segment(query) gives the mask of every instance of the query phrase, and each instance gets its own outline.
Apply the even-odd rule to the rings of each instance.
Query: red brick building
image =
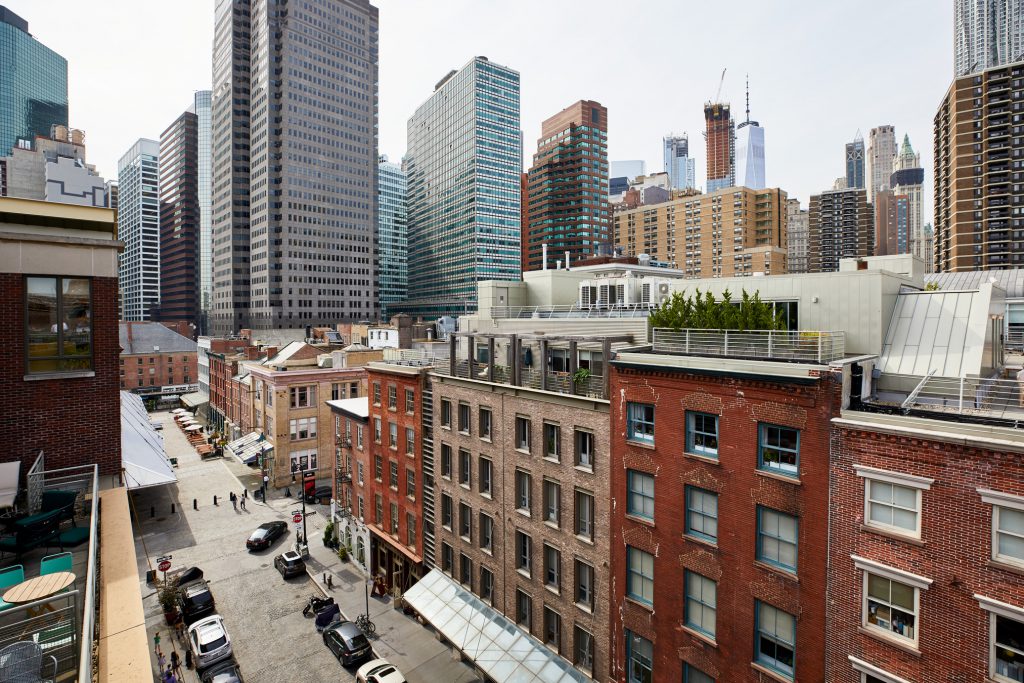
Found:
[[[101,476],[120,473],[120,400],[118,382],[118,253],[123,244],[117,240],[113,210],[0,197],[0,326],[7,360],[0,370],[0,440],[4,445],[3,461],[21,460],[23,477],[40,452],[45,453],[47,470],[97,462]]]
[[[821,363],[690,356],[668,352],[656,341],[651,351],[620,352],[611,364],[611,617],[609,650],[614,681],[785,681],[816,682],[824,680],[830,419],[838,413],[841,391],[829,367]]]
[[[160,323],[154,322],[121,322],[119,326],[120,358],[120,388],[145,396],[180,395],[198,390],[198,374],[197,345],[192,339],[181,335]]]
[[[207,354],[209,360],[210,384],[210,418],[212,423],[227,433],[229,438],[236,438],[254,429],[251,413],[251,402],[247,396],[251,390],[250,381],[242,382],[236,378],[239,374],[239,365],[247,361],[253,361],[275,353],[277,348],[252,346],[248,339],[225,339],[215,338],[210,340],[211,347]]]

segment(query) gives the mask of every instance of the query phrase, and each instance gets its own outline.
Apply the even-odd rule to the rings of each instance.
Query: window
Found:
[[[545,446],[545,457],[558,461],[561,454],[561,431],[560,426],[544,422],[543,426]]]
[[[920,490],[886,482],[867,479],[866,484],[867,509],[865,517],[868,526],[884,527],[915,534],[919,533],[918,523]]]
[[[470,486],[471,480],[471,455],[469,451],[460,449],[459,454],[459,483],[466,487]]]
[[[451,427],[451,402],[447,399],[441,399],[441,423],[442,427],[450,429]]]
[[[550,608],[546,606],[544,608],[544,640],[545,644],[549,645],[556,651],[560,651],[561,647],[561,616]]]
[[[493,529],[494,523],[492,518],[481,511],[479,518],[480,539],[479,540],[480,548],[489,552],[493,552]]]
[[[358,449],[363,450],[363,441],[364,433],[362,425],[357,425],[357,432],[356,430],[357,438],[357,445]]]
[[[37,277],[27,277],[25,281],[25,317],[28,374],[59,372],[87,371],[92,369],[93,363],[91,280],[83,278]]]
[[[454,552],[452,546],[442,541],[442,571],[450,575],[452,574],[454,561]]]
[[[627,439],[650,444],[654,444],[654,405],[637,403],[630,402],[627,406]]]
[[[592,541],[594,536],[594,503],[593,494],[578,490],[575,493],[575,534]]]
[[[480,597],[489,604],[493,604],[494,578],[493,574],[488,568],[481,566],[480,571],[480,581],[479,585],[480,591]]]
[[[796,517],[764,507],[758,506],[757,510],[758,518],[756,557],[761,561],[793,573],[797,571],[798,547],[798,521]]]
[[[865,590],[863,622],[864,626],[917,643],[918,589],[913,586],[879,575],[864,571],[864,586]]]
[[[381,386],[379,382],[374,382],[372,386],[372,401],[373,405],[377,406],[381,406]]]
[[[480,455],[478,462],[478,476],[479,492],[484,495],[489,496],[492,494],[492,489],[493,465],[491,459]]]
[[[414,390],[406,389],[405,392],[405,409],[406,413],[411,414],[415,413],[415,394]]]
[[[543,546],[544,552],[544,582],[546,586],[560,592],[561,582],[561,556],[560,551],[553,547],[546,544]]]
[[[592,675],[593,671],[594,645],[594,639],[592,634],[576,625],[574,625],[574,653],[573,662],[576,667]]]
[[[317,449],[305,449],[291,452],[290,456],[291,472],[296,473],[302,471],[313,470],[317,469]]]
[[[995,680],[1017,683],[1024,680],[1024,621],[1017,620],[998,614],[992,614],[993,627],[991,652],[992,674]]]
[[[715,683],[714,679],[705,673],[687,663],[684,663],[683,678],[683,683]]]
[[[382,526],[383,522],[383,500],[381,494],[375,494],[375,522],[378,526]]]
[[[290,420],[290,438],[292,441],[312,438],[316,438],[317,434],[317,417],[311,417],[309,418],[300,418]]]
[[[397,503],[390,503],[390,532],[392,536],[397,537],[399,532],[399,509]]]
[[[389,486],[394,490],[398,491],[398,464],[394,461],[389,461]]]
[[[391,449],[396,450],[398,446],[398,425],[394,422],[389,422],[389,442],[388,444]]]
[[[709,457],[718,457],[718,416],[706,413],[692,412],[686,412],[686,452]]]
[[[471,541],[472,519],[472,510],[467,504],[460,502],[459,505],[459,533],[464,540]]]
[[[382,433],[382,422],[380,417],[374,417],[374,442],[381,445]]]
[[[758,467],[763,470],[774,472],[794,477],[798,476],[799,456],[799,430],[766,424],[759,424],[759,456]]]
[[[653,644],[648,640],[627,630],[625,632],[627,663],[627,683],[653,683]]]
[[[452,475],[452,451],[450,446],[446,444],[441,444],[441,476],[446,479],[451,479]]]
[[[545,479],[543,482],[543,491],[544,521],[557,526],[560,525],[560,504],[561,486],[557,483],[551,480]]]
[[[755,662],[788,677],[793,677],[795,663],[795,617],[760,601],[755,602]]]
[[[389,410],[397,410],[397,388],[392,385],[388,387],[388,406]]]
[[[331,386],[331,400],[340,400],[345,398],[345,385],[340,383],[333,383]],[[257,400],[261,399],[259,395],[257,395]]]
[[[522,571],[529,575],[532,573],[532,541],[531,537],[521,531],[516,530],[516,569]]]
[[[416,543],[416,517],[411,513],[407,513],[407,545],[410,547],[415,547]]]
[[[531,510],[531,478],[529,474],[521,470],[516,470],[515,476],[516,496],[516,509],[523,512],[530,514]]]
[[[488,408],[480,407],[478,410],[479,432],[479,436],[481,439],[490,440],[492,433],[492,411]]]
[[[687,626],[714,639],[716,632],[716,595],[717,587],[716,582],[692,571],[685,571],[684,577],[686,596],[684,611],[684,618]]]
[[[355,398],[359,397],[359,382],[351,382],[349,386],[349,398]]]
[[[383,481],[382,480],[383,469],[382,468],[382,459],[379,455],[374,457],[374,479],[379,482]]]
[[[641,550],[627,546],[627,578],[626,595],[647,605],[653,605],[653,595],[654,581],[653,577],[654,559],[652,555]]]
[[[472,562],[468,556],[464,554],[460,554],[460,583],[468,587],[471,587],[472,573]]]
[[[470,420],[471,410],[468,404],[460,402],[458,405],[458,431],[465,434],[470,434]]]
[[[293,387],[289,388],[290,396],[290,408],[296,408],[313,407],[316,403],[316,385]]]
[[[594,434],[588,431],[575,430],[574,434],[575,450],[575,458],[574,462],[575,466],[587,469],[592,471],[594,464]]]
[[[654,518],[654,476],[649,474],[633,470],[627,470],[627,482],[628,490],[627,513],[651,520]]]
[[[1024,510],[996,505],[993,508],[993,559],[1020,565],[1024,564]]]
[[[362,495],[357,496],[358,510],[358,516],[361,521],[364,520],[364,499]]]
[[[515,439],[516,448],[526,452],[530,452],[531,438],[531,429],[530,420],[524,417],[517,416],[515,420]]]
[[[594,568],[590,565],[576,558],[575,563],[575,578],[576,586],[575,603],[592,611],[594,604]]]
[[[405,453],[408,455],[415,455],[415,430],[408,426],[405,430]]]
[[[532,600],[530,596],[524,592],[517,589],[516,594],[516,624],[525,627],[528,631],[532,629]]]
[[[448,530],[452,530],[453,522],[453,500],[449,495],[442,493],[441,496],[442,501],[441,518],[442,526]]]
[[[410,498],[414,498],[416,493],[415,471],[410,468],[406,468],[406,495]]]
[[[687,485],[685,491],[687,514],[686,512],[685,531],[686,535],[715,543],[717,539],[718,494],[710,491]]]

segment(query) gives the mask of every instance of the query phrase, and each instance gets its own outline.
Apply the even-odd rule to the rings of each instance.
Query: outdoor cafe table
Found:
[[[75,580],[75,574],[71,572],[58,572],[29,579],[10,588],[4,593],[3,598],[5,602],[17,604],[28,603],[48,597],[70,586]]]

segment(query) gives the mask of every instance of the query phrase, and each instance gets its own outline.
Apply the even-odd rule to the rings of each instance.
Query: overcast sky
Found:
[[[814,0],[736,0],[710,3],[691,0],[649,0],[639,3],[605,0],[376,0],[381,12],[380,151],[396,162],[406,150],[406,121],[440,78],[478,54],[521,72],[525,163],[528,167],[543,120],[578,99],[595,99],[609,108],[609,159],[646,159],[648,171],[662,171],[661,136],[688,131],[699,185],[705,186],[703,103],[714,96],[723,68],[727,69],[722,95],[742,121],[745,74],[750,77],[752,115],[766,130],[767,184],[782,187],[806,205],[809,195],[828,188],[844,172],[844,143],[880,124],[894,124],[899,141],[908,132],[926,170],[926,222],[931,220],[932,118],[952,75],[952,3],[947,0],[861,0],[855,3]],[[209,89],[214,0],[0,0],[29,22],[30,33],[69,61],[70,125],[86,130],[87,157],[106,178],[115,177],[117,160],[139,136],[155,138],[190,104],[194,90]]]

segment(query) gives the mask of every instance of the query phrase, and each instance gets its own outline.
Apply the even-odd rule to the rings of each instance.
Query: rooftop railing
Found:
[[[784,331],[762,330],[748,331],[654,328],[652,332],[652,350],[656,353],[785,361],[825,364],[845,357],[845,337],[843,332],[817,331]]]
[[[892,396],[880,389],[877,403],[900,403],[900,408],[907,410],[917,410],[1009,422],[1024,425],[1024,391],[1020,382],[1015,379],[991,378],[955,378],[931,376],[922,379],[913,391],[905,395]]]
[[[537,367],[522,367],[517,386],[538,390],[602,399],[606,398],[603,377],[595,375],[580,375],[575,377],[567,372],[545,371]],[[453,374],[448,360],[435,366],[434,372],[443,375],[513,385],[511,369],[507,366],[495,364],[493,374],[493,380],[488,380],[488,366],[484,363],[474,362],[472,368],[467,360],[456,360]]]
[[[567,305],[524,306],[520,307],[506,306],[491,307],[491,319],[516,319],[591,318],[646,318],[657,305],[650,303],[612,304],[603,303],[585,307],[575,303]]]

